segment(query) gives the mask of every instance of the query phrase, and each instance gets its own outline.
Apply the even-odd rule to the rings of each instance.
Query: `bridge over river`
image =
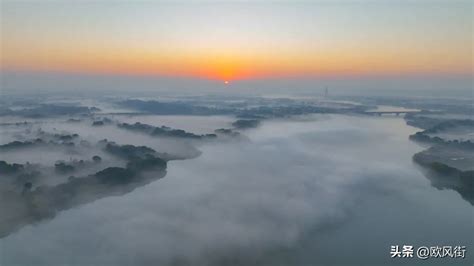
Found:
[[[394,110],[392,111],[367,111],[363,112],[364,114],[381,116],[384,115],[394,115],[398,116],[401,114],[406,115],[404,114],[413,113],[418,113],[421,111],[417,110]]]

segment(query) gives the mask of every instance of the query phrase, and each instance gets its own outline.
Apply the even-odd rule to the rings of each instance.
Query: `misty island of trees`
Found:
[[[147,155],[143,157],[137,157],[130,159],[127,163],[126,167],[109,167],[94,174],[94,175],[101,183],[114,184],[126,184],[133,181],[140,173],[147,171],[164,171],[166,168],[166,161],[158,157],[151,155]]]
[[[445,154],[449,148],[440,146],[435,146],[423,151],[415,154],[413,157],[414,162],[423,167],[427,173],[426,175],[431,182],[432,186],[441,189],[451,189],[458,192],[464,199],[474,205],[474,170],[462,170],[450,164],[450,156]],[[469,154],[473,154],[474,150],[472,148],[467,151],[458,151],[455,153],[459,156],[465,156]],[[474,162],[473,158],[466,158],[466,164],[470,165]]]
[[[92,122],[92,126],[101,126],[112,123],[112,120],[108,118],[104,117],[106,118],[99,119]]]
[[[14,141],[4,144],[0,145],[0,150],[12,150],[22,148],[31,147],[37,145],[44,144],[44,142],[42,139],[38,138],[37,139],[30,141]]]
[[[26,163],[22,164],[18,163],[9,163],[2,160],[0,163],[0,174],[6,176],[12,176],[17,183],[20,183],[24,181],[33,182],[32,178],[38,177],[42,175],[40,166],[36,164]],[[91,161],[83,160],[75,160],[67,161],[61,160],[57,161],[54,165],[54,171],[59,174],[69,174],[74,173],[77,169],[81,169],[90,166],[91,162],[92,163],[96,164],[101,162],[101,157],[97,155],[93,156]]]
[[[105,152],[121,158],[127,160],[126,172],[135,174],[143,170],[166,168],[166,160],[161,158],[174,159],[173,157],[165,153],[161,154],[150,148],[145,146],[121,145],[104,140],[97,143]],[[41,137],[33,140],[19,141],[14,141],[0,145],[0,152],[7,152],[19,149],[28,149],[38,147],[48,147],[49,145],[62,146],[73,148],[80,139],[78,134],[53,134],[45,132],[40,129],[34,133]],[[0,174],[14,176],[16,181],[25,180],[29,177],[36,177],[41,175],[40,169],[39,165],[27,163],[26,164],[10,163],[4,161],[0,161]],[[87,168],[93,164],[96,165],[103,160],[99,155],[95,155],[89,160],[71,160],[67,161],[61,160],[56,162],[53,167],[54,171],[58,174],[69,174],[73,173],[78,169],[82,169]],[[108,171],[99,173],[99,175],[102,179]]]
[[[141,171],[160,169],[166,169],[166,159],[160,158],[168,156],[157,152],[153,149],[145,146],[123,145],[119,145],[114,142],[104,140],[99,142],[105,152],[118,157],[127,161],[126,167],[127,171],[135,174]],[[100,156],[94,155],[90,161],[84,160],[58,161],[54,164],[55,171],[60,174],[66,174],[74,172],[77,169],[87,167],[90,163],[97,164],[103,160]],[[38,166],[28,163],[24,164],[12,163],[11,164],[5,161],[0,161],[0,174],[10,175],[25,174],[28,170],[33,168],[38,169]],[[104,173],[108,171],[103,172],[101,171],[99,176],[104,177]]]
[[[80,136],[77,134],[54,134],[54,138],[55,138],[62,141],[72,141],[72,140],[77,138]]]
[[[21,164],[14,163],[10,164],[5,161],[1,160],[3,161],[0,161],[0,174],[6,174],[6,175],[10,174],[14,174],[19,173],[22,169],[23,171],[24,166]]]
[[[0,183],[6,184],[3,182],[10,182],[13,186],[18,187],[21,192],[23,187],[27,186],[31,187],[31,182],[37,178],[41,177],[40,167],[36,164],[24,163],[26,164],[13,163],[9,163],[2,160],[0,163]],[[0,191],[3,189],[8,189],[6,185],[5,187],[0,187]]]
[[[153,149],[146,146],[138,146],[126,144],[127,145],[120,145],[103,139],[100,143],[104,146],[104,151],[126,160],[126,167],[108,167],[94,174],[93,176],[102,182],[112,184],[124,184],[133,180],[133,178],[137,177],[142,173],[148,171],[164,171],[167,165],[167,161],[159,156],[162,155],[158,153]]]
[[[14,141],[4,144],[0,145],[0,151],[4,151],[13,150],[24,148],[29,148],[37,146],[55,145],[66,146],[75,146],[74,140],[80,136],[77,134],[51,134],[40,130],[37,133],[38,138],[32,140],[18,141]]]
[[[149,147],[145,146],[137,146],[128,144],[124,145],[121,145],[105,140],[100,141],[101,145],[104,145],[104,151],[128,161],[125,168],[119,167],[109,167],[95,174],[96,177],[106,182],[123,182],[145,171],[150,171],[165,170],[167,165],[167,159],[163,158],[168,154],[160,153]]]
[[[429,112],[424,111],[418,114],[410,113],[406,114],[404,118],[407,124],[411,126],[416,127],[423,129],[428,129],[433,127],[444,121],[444,120],[439,118],[426,116],[422,115],[424,114],[429,114]]]
[[[119,145],[114,142],[110,142],[106,140],[103,140],[99,142],[100,144],[104,145],[104,150],[109,153],[111,154],[127,160],[135,158],[141,158],[147,155],[155,155],[156,151],[153,149],[149,147],[145,146],[137,146],[128,144],[124,145]]]
[[[32,179],[20,178],[21,174],[27,173],[28,168],[33,168],[30,164],[19,164],[0,161],[0,174],[10,177],[11,182],[16,183],[26,179],[17,190],[5,190],[5,187],[1,188],[2,192],[2,200],[0,204],[0,209],[4,210],[0,222],[0,238],[4,237],[11,233],[28,224],[55,217],[58,212],[105,197],[116,195],[122,195],[162,177],[166,175],[167,160],[160,157],[161,154],[146,146],[122,145],[104,140],[97,143],[103,150],[126,161],[126,167],[108,167],[88,176],[77,177],[71,176],[65,182],[55,186],[33,186]],[[73,172],[76,166],[89,163],[83,160],[69,162],[60,161],[55,164],[56,170],[66,173]],[[91,162],[97,164],[102,161],[100,156],[94,155]]]
[[[20,116],[34,118],[54,116],[67,115],[78,115],[82,114],[86,115],[90,114],[94,112],[100,111],[100,109],[95,107],[90,107],[70,105],[45,104],[44,104],[39,105],[34,107],[26,107],[22,109],[14,110],[6,107],[0,108],[0,116],[12,115],[16,116]]]
[[[202,134],[199,135],[179,129],[175,129],[165,126],[156,127],[154,126],[138,122],[133,124],[123,123],[117,124],[118,127],[129,130],[143,133],[151,136],[158,137],[170,137],[187,139],[198,140],[232,140],[230,139],[239,140],[249,140],[244,135],[236,131],[229,129],[222,128],[214,130],[214,133]],[[261,123],[257,120],[238,120],[233,124],[236,129],[241,129],[253,127]]]
[[[62,160],[58,161],[54,164],[55,170],[57,173],[62,174],[66,174],[75,172],[78,169],[82,169],[87,167],[91,165],[92,164],[96,164],[101,163],[102,159],[99,155],[94,155],[90,161],[81,159],[79,160],[71,160],[67,162]]]
[[[462,140],[456,139],[448,140],[432,134],[455,132],[458,127],[470,128],[474,128],[474,121],[470,120],[425,118],[420,118],[415,116],[411,116],[406,119],[414,123],[419,124],[426,129],[409,136],[411,140],[430,145],[431,147],[414,155],[412,160],[423,168],[426,177],[430,180],[433,187],[440,189],[451,189],[458,192],[464,199],[474,205],[474,143],[469,140]]]
[[[169,127],[165,126],[157,127],[145,124],[138,122],[134,123],[136,124],[132,124],[124,123],[118,124],[118,127],[123,128],[129,130],[141,132],[153,136],[173,137],[180,138],[200,139],[207,138],[215,138],[216,136],[215,134],[211,134],[199,135],[192,133],[179,129],[173,129]]]
[[[457,127],[465,127],[474,129],[474,120],[449,120],[436,123],[432,126],[424,130],[411,135],[408,137],[412,140],[424,143],[439,144],[453,145],[457,146],[461,148],[469,148],[474,149],[474,143],[469,140],[460,140],[456,139],[450,140],[443,139],[437,136],[431,136],[434,134],[445,132],[449,133],[455,131]]]

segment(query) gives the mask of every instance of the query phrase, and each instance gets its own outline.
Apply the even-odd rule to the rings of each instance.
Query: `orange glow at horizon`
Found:
[[[322,5],[315,4],[295,5],[289,3],[283,5],[267,4],[197,5],[185,4],[176,6],[163,3],[138,4],[130,2],[123,5],[112,5],[101,3],[71,5],[65,2],[41,3],[11,1],[3,6],[1,36],[0,70],[73,72],[99,74],[146,75],[189,77],[214,80],[219,82],[261,78],[405,75],[472,74],[472,13],[467,5],[409,5],[402,5],[395,10],[389,5],[382,4],[352,5],[348,4]]]
[[[470,60],[466,58],[464,50],[455,43],[445,49],[450,51],[449,56],[440,57],[438,50],[429,50],[422,46],[404,46],[397,43],[382,47],[376,44],[357,48],[341,46],[329,47],[322,49],[275,47],[268,49],[240,50],[233,47],[226,48],[217,46],[200,49],[191,46],[174,48],[141,46],[137,47],[124,45],[120,46],[109,46],[92,39],[71,47],[70,42],[65,40],[54,43],[37,41],[33,47],[20,36],[11,33],[9,38],[2,41],[2,49],[9,53],[2,53],[0,69],[98,73],[133,75],[157,75],[183,77],[193,77],[223,81],[264,78],[327,76],[338,76],[351,75],[362,76],[400,74],[410,75],[415,74],[472,74],[472,65]]]
[[[157,53],[118,49],[114,50],[90,49],[44,49],[40,46],[32,48],[25,45],[12,44],[10,49],[8,41],[3,48],[12,52],[1,56],[1,69],[97,73],[143,75],[157,75],[183,77],[194,77],[206,79],[226,81],[259,78],[272,78],[302,76],[333,76],[356,75],[365,76],[391,74],[435,74],[439,73],[456,74],[472,73],[472,69],[470,63],[463,59],[463,52],[441,60],[436,55],[426,51],[422,54],[418,49],[408,50],[389,51],[361,50],[358,54],[351,51],[333,51],[315,52],[302,55],[289,51],[276,55],[263,53],[250,55],[231,53],[227,55],[223,53],[216,54],[188,53],[180,53],[176,51]]]

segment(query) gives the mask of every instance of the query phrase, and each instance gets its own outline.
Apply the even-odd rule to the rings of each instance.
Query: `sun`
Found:
[[[226,80],[225,79],[224,84],[228,85],[229,83],[230,82]]]

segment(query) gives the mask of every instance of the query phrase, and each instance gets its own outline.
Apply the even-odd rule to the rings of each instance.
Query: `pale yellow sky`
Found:
[[[160,2],[114,2],[105,0],[76,2],[58,1],[30,2],[2,1],[2,69],[37,71],[62,71],[104,73],[149,74],[180,76],[191,76],[227,80],[258,77],[348,75],[361,75],[472,74],[472,3],[468,1],[399,1],[395,4],[389,1],[313,2],[297,3],[287,2],[277,3],[259,2],[255,4],[241,2],[232,4],[194,2],[175,4]]]

